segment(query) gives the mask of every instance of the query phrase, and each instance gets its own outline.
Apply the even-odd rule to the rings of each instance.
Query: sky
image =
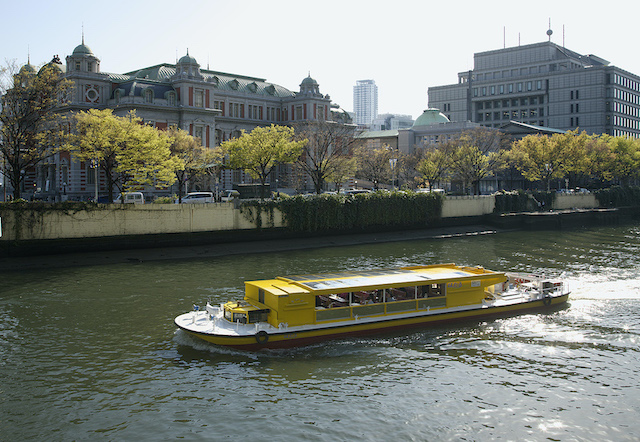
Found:
[[[206,69],[261,78],[297,92],[301,81],[310,74],[319,84],[320,90],[347,111],[353,111],[353,87],[358,80],[374,79],[379,91],[379,113],[409,114],[415,119],[428,107],[427,92],[428,87],[457,83],[457,73],[473,69],[473,53],[548,41],[549,19],[553,33],[551,41],[582,54],[595,54],[628,71],[640,75],[640,59],[635,52],[639,38],[637,17],[631,1],[541,0],[534,2],[486,1],[328,0],[311,2],[303,0],[242,1],[194,0],[182,2],[164,0],[56,1],[34,0],[29,2],[3,1],[0,35],[0,64],[14,61],[21,65],[30,57],[31,64],[38,66],[50,61],[54,53],[64,60],[82,40],[101,61],[101,72],[124,73],[163,63],[173,63],[188,52]]]

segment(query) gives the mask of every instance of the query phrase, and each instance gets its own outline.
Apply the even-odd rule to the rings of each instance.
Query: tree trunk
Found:
[[[10,181],[12,182],[13,188],[13,199],[16,200],[20,198],[21,196],[21,188],[20,190],[22,180],[21,177],[20,170],[16,168],[14,168],[13,167]]]
[[[178,186],[178,203],[182,203],[183,190],[185,182],[185,178],[184,173],[176,173],[176,182]]]

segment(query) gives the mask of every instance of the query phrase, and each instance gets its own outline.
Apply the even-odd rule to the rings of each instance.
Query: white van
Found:
[[[192,192],[182,197],[182,203],[214,203],[214,197],[212,192]],[[176,198],[175,202],[177,205],[180,201]]]
[[[221,195],[221,201],[224,202],[229,202],[235,199],[240,197],[240,195],[239,191],[235,190],[224,190]]]
[[[144,196],[142,192],[128,192],[124,194],[124,204],[144,204],[145,200]],[[123,202],[121,198],[123,197],[121,193],[114,201],[115,204],[120,204]]]

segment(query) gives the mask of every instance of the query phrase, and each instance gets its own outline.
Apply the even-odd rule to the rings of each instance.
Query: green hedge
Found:
[[[640,206],[640,187],[628,187],[614,186],[610,188],[598,190],[594,193],[601,207],[617,207],[636,206]]]
[[[275,207],[282,212],[286,227],[292,231],[309,232],[352,230],[363,230],[382,227],[425,227],[441,217],[443,197],[439,195],[396,191],[398,192],[376,192],[360,194],[352,196],[323,194],[286,197],[278,200],[252,201],[241,202],[241,207],[256,207],[259,212],[272,211]]]
[[[495,213],[512,213],[533,211],[548,210],[552,208],[556,193],[554,192],[527,192],[519,190],[510,192],[500,192],[495,194]]]

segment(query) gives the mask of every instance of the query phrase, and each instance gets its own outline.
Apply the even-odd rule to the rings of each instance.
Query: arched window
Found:
[[[148,88],[144,90],[144,99],[145,103],[152,103],[153,101],[153,93],[152,89]]]

